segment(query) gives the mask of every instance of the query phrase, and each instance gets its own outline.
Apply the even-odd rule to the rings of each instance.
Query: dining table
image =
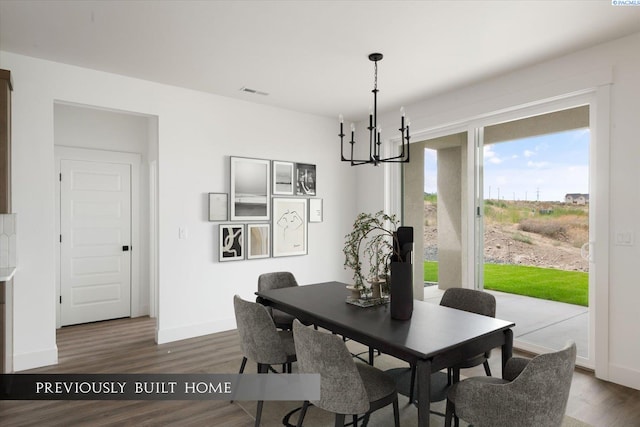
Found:
[[[429,426],[430,412],[431,374],[450,367],[479,354],[501,346],[503,372],[506,361],[513,356],[513,322],[497,319],[443,306],[429,302],[414,300],[412,316],[407,320],[397,320],[392,317],[388,303],[363,307],[347,303],[348,292],[346,283],[335,281],[255,292],[259,302],[293,315],[304,323],[315,325],[407,362],[416,367],[418,426]]]

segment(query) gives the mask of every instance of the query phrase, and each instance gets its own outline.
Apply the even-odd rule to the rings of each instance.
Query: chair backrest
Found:
[[[258,279],[258,291],[263,291],[267,290],[284,288],[288,287],[299,286],[293,274],[292,273],[283,271],[284,272],[279,272],[265,273],[260,275]]]
[[[569,395],[575,365],[576,353],[576,344],[570,340],[562,350],[550,353],[538,355],[531,360],[520,374],[512,382],[505,385],[509,390],[509,394],[520,395],[526,403],[526,408],[513,408],[515,413],[527,417],[530,422],[526,425],[539,426],[560,426],[563,420]]]
[[[304,325],[296,319],[293,323],[293,332],[299,370],[302,373],[319,373],[321,377],[321,392],[319,401],[311,401],[314,405],[331,412],[342,414],[359,414],[366,413],[370,407],[369,399],[359,372],[345,344],[339,336],[318,331]]]
[[[449,288],[444,293],[440,302],[440,305],[461,310],[491,317],[495,317],[496,307],[496,302],[495,298],[492,294],[478,290],[462,288]]]
[[[264,306],[260,304],[243,300],[238,295],[234,295],[234,308],[237,325],[240,338],[240,346],[244,356],[258,363],[265,364],[280,364],[287,362],[287,356],[282,342],[279,336],[275,325],[271,317]]]

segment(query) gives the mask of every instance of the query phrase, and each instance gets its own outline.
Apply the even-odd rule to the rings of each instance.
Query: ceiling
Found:
[[[0,0],[0,50],[217,94],[314,114],[335,117],[341,112],[350,120],[362,119],[372,104],[373,64],[367,58],[369,53],[380,52],[385,56],[378,66],[379,110],[387,110],[583,48],[640,31],[640,7],[613,6],[610,1],[229,1],[58,1]],[[239,91],[242,86],[269,94],[261,95]]]

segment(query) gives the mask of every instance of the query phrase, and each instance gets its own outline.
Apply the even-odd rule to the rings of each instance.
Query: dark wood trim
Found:
[[[11,213],[11,92],[13,87],[10,70],[0,70],[0,213]]]
[[[11,213],[11,92],[13,87],[10,70],[6,70],[0,69],[0,213]],[[6,297],[9,295],[7,287],[12,285],[11,281],[1,283],[0,288],[0,373],[4,373],[7,371],[6,348],[13,349],[13,343],[6,340],[11,341],[12,334],[6,333],[5,328],[12,323],[8,321],[7,316],[12,316],[12,302]]]

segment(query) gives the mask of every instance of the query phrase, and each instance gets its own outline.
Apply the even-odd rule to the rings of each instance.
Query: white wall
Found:
[[[339,162],[335,120],[323,118],[125,77],[2,52],[0,67],[11,70],[15,89],[13,93],[13,205],[20,218],[18,241],[20,263],[15,278],[15,318],[14,369],[20,370],[56,363],[54,262],[54,105],[57,101],[157,116],[159,183],[159,304],[158,341],[163,342],[234,328],[235,324],[231,300],[236,293],[247,299],[254,299],[258,274],[278,270],[291,270],[301,284],[332,280],[348,280],[349,274],[343,270],[342,244],[355,216],[355,174],[352,168]],[[222,263],[217,262],[217,225],[206,220],[207,192],[229,192],[229,155],[295,161],[317,164],[317,196],[324,199],[324,222],[309,224],[309,255],[305,256]],[[188,239],[178,240],[178,227],[188,229]]]
[[[599,358],[607,363],[596,372],[600,377],[632,387],[640,389],[640,343],[636,326],[640,324],[640,290],[637,267],[640,256],[640,240],[638,218],[640,207],[640,169],[636,166],[640,160],[638,105],[640,98],[640,33],[616,41],[600,45],[471,86],[430,98],[414,105],[405,106],[412,123],[413,141],[420,142],[419,134],[457,128],[457,124],[482,120],[487,114],[494,113],[610,83],[610,129],[603,130],[610,140],[609,164],[610,172],[608,189],[601,193],[601,200],[607,203],[610,215],[608,223],[611,233],[622,231],[632,232],[635,237],[635,244],[631,246],[615,246],[611,235],[603,246],[602,241],[594,248],[608,247],[609,274],[598,278],[599,297],[595,304],[605,304],[608,321],[608,348],[599,348]],[[360,186],[376,180],[380,182],[385,178],[382,169],[374,172],[378,174],[372,177],[372,169],[360,172],[358,179]],[[377,195],[365,201],[358,201],[369,210],[382,209],[384,201]],[[397,120],[397,112],[383,115],[382,122]],[[395,134],[384,132],[383,139],[396,138]],[[600,347],[607,347],[607,340],[599,342]],[[596,306],[596,310],[602,312],[602,307]],[[395,188],[387,191],[397,192]]]

